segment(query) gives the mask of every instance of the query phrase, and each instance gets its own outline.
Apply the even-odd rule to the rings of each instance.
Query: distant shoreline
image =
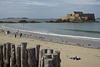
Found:
[[[13,21],[13,19],[8,20],[10,19],[5,19],[5,21],[1,20],[0,19],[0,23],[43,23],[43,22],[34,20],[35,19],[28,21],[30,20],[24,19],[16,19],[19,21]],[[91,21],[87,22],[89,21],[85,22],[73,22],[63,21],[59,19],[54,19],[56,20],[51,19],[50,20],[44,21],[44,23],[96,23],[100,22],[100,21]],[[6,20],[7,20],[7,21],[6,22]]]
[[[99,23],[100,21],[92,21],[90,22],[91,21],[87,22],[89,21],[85,22],[73,22],[61,21],[45,21],[48,23]]]
[[[2,18],[5,19],[30,19],[26,17],[20,17],[22,18],[18,17],[9,17],[7,18]]]
[[[0,23],[40,23],[42,22],[32,21],[21,20],[17,22],[7,21],[0,21]]]

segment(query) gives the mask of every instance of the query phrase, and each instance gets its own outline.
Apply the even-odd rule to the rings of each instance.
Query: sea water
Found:
[[[97,23],[45,23],[45,21],[47,21],[52,20],[50,19],[25,19],[28,21],[34,21],[32,20],[41,22],[43,23],[15,23],[17,24],[11,23],[13,24],[9,23],[11,24],[8,23],[0,24],[1,27],[6,28],[16,29],[20,31],[21,30],[29,32],[37,33],[42,34],[56,36],[68,37],[79,38],[86,38],[95,39],[99,39],[100,41],[100,23],[99,22]],[[15,19],[0,19],[1,22],[1,20],[4,21],[13,21],[17,22],[21,19],[13,20]],[[55,20],[55,19],[51,19],[53,20]]]

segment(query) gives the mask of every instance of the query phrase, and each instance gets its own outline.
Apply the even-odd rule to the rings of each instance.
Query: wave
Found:
[[[56,34],[57,33],[47,32],[34,31],[24,30],[20,29],[16,29],[8,27],[2,26],[4,28],[15,30],[19,30],[24,32],[28,32],[40,34],[47,35],[55,36],[66,37],[77,39],[82,39],[95,41],[100,42],[100,38],[91,37],[81,36],[68,35]],[[70,30],[71,30],[71,29],[70,28]]]
[[[71,29],[65,29],[63,30],[75,31],[82,32],[93,33],[100,33],[100,31],[95,31],[83,30]]]
[[[2,28],[5,28],[14,30],[18,30],[19,29],[15,29],[10,27],[6,27],[2,25]]]

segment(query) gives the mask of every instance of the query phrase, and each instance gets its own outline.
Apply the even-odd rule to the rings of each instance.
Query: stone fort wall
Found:
[[[72,21],[70,22],[75,21],[82,21],[80,22],[84,21],[82,22],[87,21],[95,21],[95,17],[94,14],[85,14],[82,12],[74,12],[76,11],[72,12],[72,14],[67,14],[67,16],[65,17],[61,17],[60,19],[68,21]]]

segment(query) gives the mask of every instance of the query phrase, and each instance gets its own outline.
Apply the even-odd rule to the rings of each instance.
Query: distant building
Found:
[[[63,20],[63,21],[72,22],[94,22],[95,21],[95,17],[94,14],[86,14],[82,12],[73,11],[72,14],[68,14],[66,15],[68,16],[59,18]]]

